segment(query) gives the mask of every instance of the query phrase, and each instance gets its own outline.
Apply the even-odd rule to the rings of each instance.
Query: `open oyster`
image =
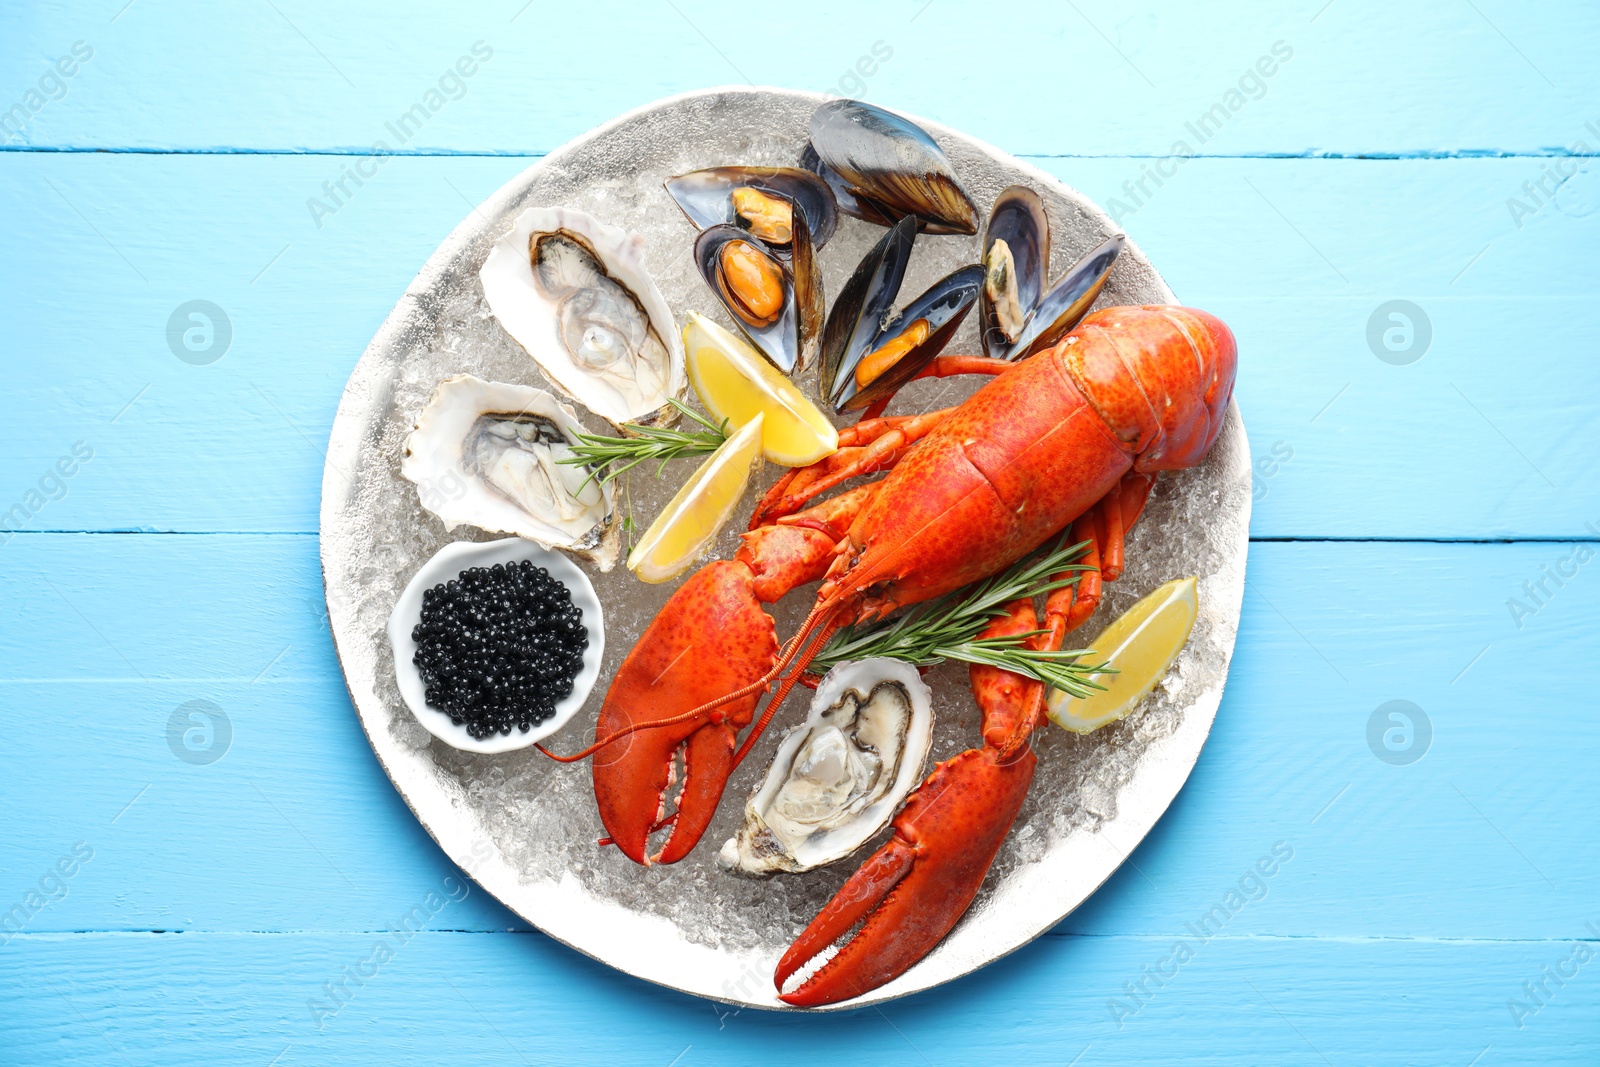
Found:
[[[584,212],[562,207],[537,207],[520,214],[507,234],[497,240],[479,273],[486,299],[496,318],[558,388],[613,424],[670,422],[674,411],[667,402],[684,392],[686,380],[681,342],[668,306],[644,267],[643,238],[603,223]]]
[[[724,846],[717,859],[724,868],[751,875],[806,871],[844,858],[882,830],[920,777],[932,740],[931,692],[914,666],[898,660],[870,659],[841,664],[829,671],[817,688],[806,722],[786,734],[765,777],[747,802],[744,825]]]
[[[441,520],[448,531],[464,523],[491,532],[511,533],[548,546],[569,549],[608,570],[619,554],[620,536],[613,520],[612,490],[592,479],[589,467],[559,463],[572,455],[571,443],[582,429],[573,412],[547,392],[521,385],[485,381],[470,375],[455,375],[439,383],[406,441],[400,473],[417,486],[422,505]]]

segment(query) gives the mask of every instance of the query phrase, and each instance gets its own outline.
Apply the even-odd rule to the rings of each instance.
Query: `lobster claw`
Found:
[[[893,838],[863,864],[781,958],[774,976],[781,1001],[798,1006],[819,1006],[858,996],[899,976],[926,955],[948,933],[970,905],[1026,797],[1037,760],[1026,745],[1006,762],[997,749],[986,747],[962,752],[937,766],[895,818]],[[809,963],[859,925],[860,929],[826,963],[787,992],[784,986]]]
[[[596,737],[600,740],[630,726],[680,715],[759,680],[777,658],[775,627],[755,596],[753,571],[743,562],[723,561],[709,564],[683,584],[662,609],[618,669],[599,714]],[[711,820],[733,767],[738,730],[750,722],[761,693],[756,692],[707,714],[669,726],[638,730],[599,748],[594,757],[593,776],[599,814],[611,839],[626,856],[640,864],[676,862],[694,848]],[[655,855],[647,852],[650,835],[667,823],[668,799],[677,800],[669,834]],[[682,785],[675,799],[667,797],[679,754],[683,762]]]

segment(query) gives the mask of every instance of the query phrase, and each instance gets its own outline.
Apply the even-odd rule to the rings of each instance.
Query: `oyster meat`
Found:
[[[848,856],[885,827],[911,789],[919,782],[932,739],[931,693],[914,666],[898,660],[870,659],[841,664],[829,671],[817,688],[806,722],[786,734],[765,777],[747,801],[744,825],[724,846],[717,859],[723,868],[749,875],[807,871]]]
[[[667,304],[645,268],[642,237],[605,224],[584,212],[562,207],[536,207],[521,213],[507,234],[496,241],[479,274],[489,307],[502,326],[531,355],[547,378],[561,390],[613,424],[670,422],[673,412],[667,401],[683,394],[686,383],[682,345]]]
[[[591,468],[559,462],[572,456],[571,443],[582,429],[573,412],[548,392],[521,385],[485,381],[470,375],[455,375],[438,384],[405,444],[400,473],[417,486],[422,505],[441,520],[448,531],[464,523],[487,531],[514,534],[545,545],[572,550],[608,569],[616,560],[620,544],[610,487],[591,479]]]

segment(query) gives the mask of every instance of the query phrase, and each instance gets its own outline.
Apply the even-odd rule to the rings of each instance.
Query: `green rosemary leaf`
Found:
[[[994,637],[980,637],[982,630],[1014,600],[1041,596],[1078,582],[1080,573],[1095,568],[1074,562],[1084,554],[1088,543],[1067,544],[1065,534],[1054,548],[1020,561],[1006,571],[891,619],[839,630],[813,660],[809,670],[820,673],[843,661],[879,657],[897,658],[920,666],[931,666],[947,659],[1005,668],[1076,696],[1086,696],[1090,690],[1105,688],[1092,680],[1095,675],[1116,673],[1113,667],[1077,663],[1086,649],[1040,650],[1026,648],[1026,640],[1043,632],[1038,630]]]
[[[592,468],[590,479],[597,478],[602,485],[626,473],[645,461],[660,460],[657,476],[661,476],[667,462],[676,458],[713,452],[728,438],[729,430],[726,418],[720,426],[675,398],[670,403],[683,415],[704,429],[693,430],[627,425],[633,436],[621,437],[577,434],[578,441],[571,448],[573,455],[558,462],[573,465],[584,465]]]

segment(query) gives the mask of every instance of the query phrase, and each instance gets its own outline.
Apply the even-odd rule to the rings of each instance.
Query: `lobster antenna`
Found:
[[[798,668],[781,681],[776,692],[768,702],[762,714],[733,757],[732,768],[738,767],[760,737],[777,709],[783,702],[818,651],[823,648],[836,632],[846,624],[835,616],[829,619],[822,631],[810,644],[808,650],[811,654],[803,657],[803,661]]]
[[[825,614],[831,616],[841,596],[837,594],[831,598],[819,602],[808,615],[799,632],[785,645],[773,667],[754,682],[688,711],[661,719],[635,723],[619,729],[575,753],[568,755],[556,754],[537,742],[534,747],[548,758],[561,763],[577,762],[589,757],[614,742],[641,730],[661,728],[689,721],[726,704],[765,689],[788,668],[806,642],[807,637]],[[768,707],[751,739],[757,737],[770,718],[777,703],[773,703]],[[735,757],[735,767],[750,745],[748,740]],[[792,686],[792,678],[780,686],[785,695]],[[834,628],[830,618],[829,637]]]

